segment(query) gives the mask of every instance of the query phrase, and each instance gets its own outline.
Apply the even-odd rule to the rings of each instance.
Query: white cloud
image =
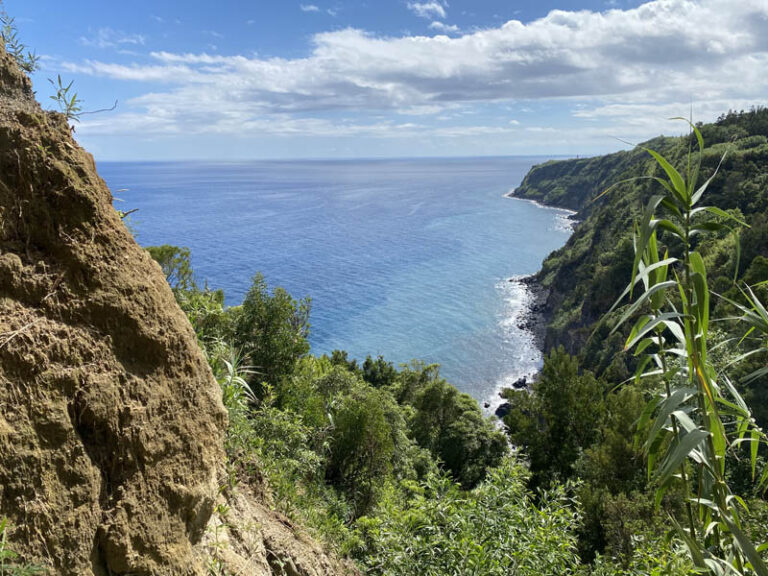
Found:
[[[408,9],[415,13],[418,16],[424,18],[446,18],[447,16],[445,8],[447,6],[447,2],[433,0],[426,2],[415,2],[409,1],[407,4]]]
[[[445,23],[438,21],[433,21],[429,26],[430,29],[436,30],[440,32],[452,34],[457,34],[460,30],[457,25],[446,25]]]
[[[145,36],[138,34],[130,34],[107,27],[100,28],[90,36],[80,36],[79,41],[83,46],[103,48],[116,47],[122,45],[144,45],[146,40]]]
[[[632,113],[641,113],[655,122],[664,116],[658,111],[681,105],[670,115],[681,115],[692,99],[703,110],[728,110],[730,102],[748,103],[765,102],[768,84],[768,4],[765,0],[658,0],[630,10],[611,10],[603,13],[554,11],[543,18],[526,24],[514,20],[496,28],[466,33],[458,37],[434,36],[377,37],[360,30],[347,29],[315,35],[311,53],[299,59],[152,52],[151,62],[128,65],[93,60],[62,65],[66,71],[152,84],[154,90],[128,102],[131,122],[113,124],[113,128],[145,122],[164,129],[221,131],[291,118],[296,121],[285,125],[297,130],[310,125],[306,117],[341,110],[413,113],[424,111],[436,115],[450,106],[555,99],[586,103],[572,115],[585,123],[601,118],[631,123]],[[376,124],[380,131],[396,129],[394,124]],[[515,130],[505,118],[500,120],[504,130]]]
[[[301,11],[306,12],[319,12],[320,8],[318,6],[311,4],[306,5],[304,4],[300,4],[299,8],[300,7]]]

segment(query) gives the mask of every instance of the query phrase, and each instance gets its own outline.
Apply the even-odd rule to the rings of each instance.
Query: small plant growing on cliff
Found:
[[[18,558],[18,554],[9,547],[7,540],[7,530],[8,526],[7,519],[3,518],[0,522],[0,576],[30,576],[44,574],[45,570],[39,566],[17,563]]]
[[[68,120],[79,122],[80,116],[82,112],[82,102],[77,93],[72,91],[73,81],[65,85],[62,80],[61,76],[57,74],[57,81],[55,82],[51,79],[48,81],[53,85],[56,90],[56,94],[50,97],[57,105],[61,113],[65,115]]]
[[[35,53],[29,50],[18,38],[18,31],[16,27],[14,19],[7,14],[4,9],[0,8],[0,32],[6,51],[14,58],[21,69],[28,74],[34,72],[38,67],[38,58]]]

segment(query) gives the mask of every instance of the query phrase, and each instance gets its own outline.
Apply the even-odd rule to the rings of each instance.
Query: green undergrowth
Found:
[[[626,570],[636,569],[648,541],[683,542],[690,563],[699,574],[768,574],[765,505],[768,474],[764,458],[768,449],[768,440],[761,427],[768,410],[765,393],[768,316],[764,305],[767,283],[764,172],[761,157],[768,157],[767,139],[748,130],[768,130],[768,113],[763,109],[748,113],[725,115],[716,125],[692,126],[689,138],[652,140],[665,154],[648,146],[610,157],[542,166],[537,170],[565,172],[574,195],[584,192],[573,183],[581,178],[586,191],[588,176],[577,171],[607,167],[616,186],[601,186],[595,173],[581,209],[586,218],[570,242],[546,261],[540,278],[550,290],[547,343],[552,347],[531,395],[505,391],[511,409],[504,419],[513,442],[528,456],[531,475],[530,487],[539,489],[576,479],[583,513],[579,536],[579,553],[598,573],[606,556]],[[563,191],[542,180],[558,202]],[[715,136],[715,147],[704,148],[705,135]],[[536,180],[535,169],[528,178],[528,185]],[[630,181],[619,180],[617,169]]]
[[[0,576],[25,576],[42,575],[48,572],[41,566],[24,562],[14,550],[8,540],[8,532],[11,530],[6,518],[0,519]]]
[[[546,483],[532,480],[540,471],[510,450],[506,436],[493,421],[483,416],[477,402],[441,379],[438,366],[417,362],[396,366],[380,357],[358,362],[341,350],[320,358],[309,353],[308,343],[310,300],[296,300],[279,288],[270,289],[259,274],[241,306],[225,307],[223,292],[196,285],[187,250],[166,246],[148,249],[162,267],[183,310],[187,313],[219,382],[230,417],[226,443],[230,491],[245,483],[266,494],[273,507],[296,521],[338,555],[353,559],[364,573],[377,575],[520,574],[643,574],[647,568],[653,573],[686,574],[690,566],[676,541],[667,541],[653,518],[630,533],[615,528],[621,543],[585,563],[581,548],[596,503],[585,499],[584,481],[572,482],[567,474],[551,476],[562,479]],[[579,443],[600,434],[583,427],[586,437],[563,443],[553,436],[553,447],[579,455]],[[595,390],[596,405],[583,408],[602,410],[602,386],[591,376],[583,384]],[[568,471],[573,454],[560,463]],[[619,504],[613,518],[620,519]]]

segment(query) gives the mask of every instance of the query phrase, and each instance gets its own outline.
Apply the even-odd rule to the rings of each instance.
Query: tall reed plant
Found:
[[[660,154],[648,149],[664,176],[650,176],[661,190],[649,199],[635,228],[635,253],[630,283],[612,311],[628,296],[631,302],[612,330],[634,320],[624,350],[632,350],[639,361],[636,378],[660,382],[637,427],[648,432],[641,440],[647,453],[649,474],[655,483],[657,504],[674,485],[681,486],[686,499],[682,518],[670,518],[688,548],[696,568],[711,575],[746,574],[768,575],[768,569],[760,554],[767,546],[754,544],[747,535],[742,519],[748,512],[747,502],[729,488],[726,466],[728,452],[737,454],[741,445],[747,444],[753,479],[765,487],[768,482],[768,471],[757,472],[759,446],[766,444],[766,436],[756,425],[749,408],[725,371],[715,366],[710,355],[710,301],[713,296],[708,286],[705,262],[697,247],[697,237],[747,225],[718,207],[703,205],[706,193],[722,164],[699,185],[704,142],[700,131],[692,123],[686,165],[682,173]],[[759,325],[762,320],[768,333],[768,316],[755,297],[749,306],[743,306],[744,317]]]

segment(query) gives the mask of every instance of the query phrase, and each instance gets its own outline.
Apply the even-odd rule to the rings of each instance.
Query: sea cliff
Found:
[[[611,334],[600,321],[626,287],[633,258],[632,230],[634,222],[644,204],[658,185],[650,176],[658,175],[655,161],[643,148],[656,150],[675,162],[688,152],[689,138],[659,136],[633,149],[597,157],[552,161],[534,166],[511,195],[574,211],[578,223],[566,244],[545,259],[539,272],[527,282],[537,299],[532,311],[539,318],[530,322],[544,352],[561,345],[568,351],[582,356],[586,367],[600,373],[609,370],[619,377],[626,374],[631,361],[620,354],[623,344],[622,333]],[[768,179],[764,167],[768,161],[768,110],[758,109],[747,112],[725,114],[716,123],[699,125],[707,146],[702,159],[702,176],[713,174],[723,154],[728,152],[721,168],[724,175],[715,179],[708,192],[711,203],[741,214],[751,226],[741,232],[741,258],[738,263],[719,255],[718,242],[710,242],[714,268],[712,275],[725,290],[735,272],[738,279],[750,279],[758,275],[768,253],[766,214],[768,207]],[[720,243],[734,241],[721,237]]]

